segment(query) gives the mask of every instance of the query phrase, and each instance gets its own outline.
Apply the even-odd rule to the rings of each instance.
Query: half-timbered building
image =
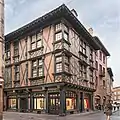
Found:
[[[4,95],[4,109],[25,112],[33,112],[35,111],[48,113],[53,114],[58,114],[62,115],[71,112],[81,112],[87,110],[93,109],[93,94],[95,91],[95,51],[99,49],[99,47],[97,43],[85,28],[80,22],[76,16],[64,5],[64,4],[52,11],[22,27],[13,32],[10,33],[5,36],[6,66],[5,72]]]

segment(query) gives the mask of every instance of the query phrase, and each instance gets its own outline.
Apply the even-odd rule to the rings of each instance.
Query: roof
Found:
[[[60,19],[63,18],[67,20],[77,32],[87,40],[88,44],[92,46],[96,51],[97,49],[98,51],[99,47],[97,42],[93,40],[93,38],[90,34],[81,23],[68,8],[65,4],[62,4],[62,5],[50,12],[37,19],[22,27],[18,29],[17,30],[10,33],[5,36],[5,38],[6,42],[15,39],[13,40],[17,39],[21,36],[23,36],[30,31],[31,31],[37,28],[44,28],[44,27],[49,25],[53,23],[52,22],[56,20],[56,19]]]
[[[99,45],[101,50],[103,51],[106,56],[110,56],[110,54],[103,44],[97,36],[92,37],[97,41]]]

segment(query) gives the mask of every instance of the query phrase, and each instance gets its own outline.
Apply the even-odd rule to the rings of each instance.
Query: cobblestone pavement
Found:
[[[68,115],[64,117],[61,117],[53,115],[39,114],[25,113],[9,112],[5,112],[4,115],[4,120],[106,120],[105,118],[105,114],[104,116],[103,112],[94,113],[90,114],[78,114]],[[111,117],[111,120],[120,120],[120,110],[119,112],[115,112]]]

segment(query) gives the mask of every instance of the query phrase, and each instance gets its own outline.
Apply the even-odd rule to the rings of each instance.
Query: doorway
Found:
[[[58,93],[50,93],[48,97],[48,104],[49,108],[48,109],[48,113],[53,114],[59,114],[60,106],[60,94]]]
[[[28,106],[28,99],[26,98],[20,98],[20,112],[27,112]]]

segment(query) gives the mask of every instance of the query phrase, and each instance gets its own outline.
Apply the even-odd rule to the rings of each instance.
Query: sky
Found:
[[[95,35],[99,36],[99,37],[111,55],[108,59],[108,67],[111,67],[113,71],[114,77],[114,86],[120,86],[120,79],[119,81],[120,75],[120,62],[119,64],[120,58],[120,50],[119,52],[120,44],[120,0],[5,0],[5,34],[11,32],[24,25],[41,16],[57,7],[64,3],[65,4],[71,9],[75,9],[76,10],[78,14],[78,18],[81,22],[86,28],[87,29],[91,27],[93,28],[94,34]]]

